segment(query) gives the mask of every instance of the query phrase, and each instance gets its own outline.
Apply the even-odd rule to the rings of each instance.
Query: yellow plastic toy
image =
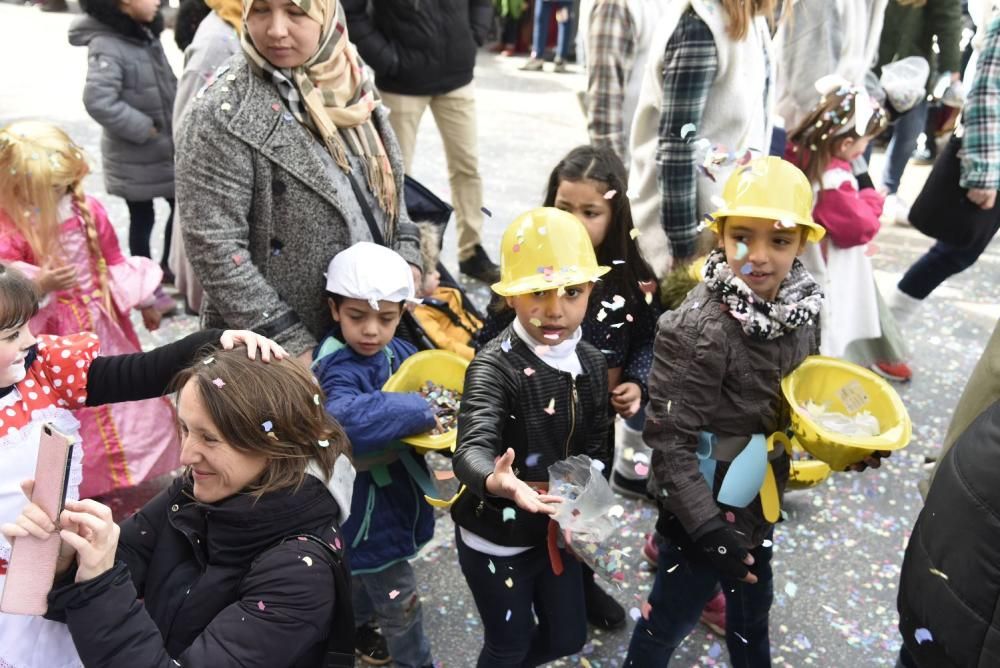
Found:
[[[884,379],[872,372],[857,365],[842,360],[821,356],[810,356],[794,371],[782,380],[782,391],[792,409],[791,428],[794,435],[793,446],[797,444],[835,471],[842,471],[872,455],[876,451],[894,451],[904,448],[910,441],[912,428],[910,418],[898,394]],[[804,404],[810,400],[817,404],[825,405],[831,410],[850,415],[866,410],[878,420],[881,431],[879,435],[870,437],[842,435],[820,427],[805,409]]]
[[[793,459],[790,465],[789,478],[785,488],[792,490],[808,489],[817,486],[829,477],[832,471],[829,465],[822,461],[815,459]],[[794,443],[792,448],[803,451],[800,445]]]
[[[781,222],[788,222],[808,228],[808,242],[819,242],[825,234],[825,229],[813,220],[811,213],[813,208],[813,191],[807,177],[796,166],[778,157],[768,156],[754,159],[743,167],[738,167],[728,179],[721,195],[723,202],[719,209],[712,213],[707,228],[717,233],[719,220],[731,216],[769,219]]]
[[[399,368],[384,384],[382,390],[386,392],[416,392],[429,380],[446,388],[462,392],[464,387],[464,378],[469,362],[458,354],[442,350],[426,350],[415,353],[404,361]],[[454,451],[457,439],[457,428],[442,434],[425,433],[406,437],[399,440],[415,447],[422,452],[450,449]]]
[[[591,282],[610,271],[610,267],[598,265],[592,243],[586,229],[573,214],[551,207],[540,207],[518,216],[507,228],[501,241],[501,280],[490,287],[500,296],[513,296]]]

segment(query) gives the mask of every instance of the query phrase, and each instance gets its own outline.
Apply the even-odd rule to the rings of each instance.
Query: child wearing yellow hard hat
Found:
[[[560,499],[547,495],[548,466],[573,455],[584,454],[610,468],[612,453],[608,438],[610,424],[607,367],[603,353],[582,339],[581,330],[593,284],[611,269],[597,264],[593,245],[583,224],[570,213],[553,208],[538,208],[521,215],[506,229],[501,246],[501,280],[492,286],[517,314],[512,324],[481,349],[468,368],[458,422],[458,441],[453,463],[456,475],[469,489],[452,507],[459,561],[482,619],[485,639],[478,665],[539,665],[579,651],[586,639],[587,625],[580,563],[555,544],[549,517]]]
[[[802,171],[777,157],[763,157],[737,169],[725,184],[720,208],[709,218],[709,227],[720,235],[719,246],[706,257],[703,282],[694,287],[680,307],[661,316],[656,339],[644,438],[653,449],[651,483],[661,512],[656,525],[659,553],[656,579],[648,599],[650,609],[637,622],[624,666],[665,666],[677,647],[698,622],[703,608],[721,583],[727,606],[726,637],[733,666],[769,666],[768,614],[772,601],[771,543],[775,516],[764,509],[778,503],[788,478],[789,456],[782,447],[767,450],[763,437],[789,427],[789,412],[781,393],[780,380],[818,349],[818,321],[824,295],[797,258],[806,246],[821,239],[825,230],[811,219],[813,191]]]

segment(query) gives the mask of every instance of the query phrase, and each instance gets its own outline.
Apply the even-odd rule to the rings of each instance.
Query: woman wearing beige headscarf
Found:
[[[403,171],[401,154],[376,91],[349,39],[339,4],[332,0],[243,0],[242,57],[235,57],[216,72],[213,82],[197,94],[185,112],[177,136],[177,199],[184,212],[183,236],[190,261],[205,291],[201,312],[203,325],[250,328],[275,339],[291,352],[308,360],[317,341],[333,325],[323,294],[326,265],[337,252],[359,241],[375,241],[369,219],[382,239],[420,272],[419,233],[408,217],[402,201]]]

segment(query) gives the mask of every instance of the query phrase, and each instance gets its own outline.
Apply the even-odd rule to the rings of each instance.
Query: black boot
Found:
[[[370,665],[380,666],[389,664],[392,660],[388,650],[386,640],[375,626],[370,623],[356,629],[355,640],[355,652],[362,663]]]
[[[599,586],[595,580],[595,574],[588,566],[582,565],[582,572],[586,612],[589,623],[598,628],[612,630],[622,627],[625,623],[625,611],[619,603]]]
[[[461,273],[489,284],[494,283],[500,280],[500,270],[499,266],[493,263],[481,245],[477,244],[474,248],[474,254],[466,260],[461,260],[459,264]]]

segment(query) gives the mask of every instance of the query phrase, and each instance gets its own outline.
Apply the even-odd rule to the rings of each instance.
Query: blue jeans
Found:
[[[916,299],[924,299],[948,278],[963,271],[973,265],[988,246],[1000,225],[1000,203],[994,208],[997,212],[993,227],[993,234],[984,238],[983,242],[968,248],[960,248],[938,241],[907,270],[897,286],[900,291]]]
[[[562,550],[564,573],[558,577],[553,573],[546,547],[537,547],[511,557],[500,557],[481,553],[466,546],[455,528],[459,562],[483,622],[485,642],[478,659],[477,668],[525,668],[537,666],[577,652],[583,647],[587,636],[587,624],[580,562]]]
[[[546,44],[548,39],[548,30],[553,12],[563,8],[571,11],[572,3],[559,0],[535,0],[532,48],[532,56],[540,59],[544,56]],[[569,39],[570,21],[558,22],[556,57],[564,61],[568,54],[570,44]]]
[[[631,668],[662,668],[667,666],[675,650],[697,624],[704,607],[715,593],[717,584],[721,583],[726,600],[726,641],[730,656],[730,665],[734,668],[765,668],[771,666],[768,627],[769,610],[773,600],[773,575],[771,567],[772,547],[758,547],[751,552],[756,562],[750,569],[759,577],[756,585],[723,577],[706,561],[688,559],[678,546],[662,536],[657,536],[660,548],[656,577],[648,601],[651,607],[648,620],[640,618],[635,627],[624,666]]]
[[[899,116],[893,126],[893,135],[886,150],[886,162],[882,178],[883,184],[890,194],[896,193],[906,166],[916,147],[916,142],[919,135],[925,128],[928,112],[928,103],[924,98],[916,106]]]
[[[378,573],[352,574],[352,597],[356,625],[362,626],[376,620],[386,640],[395,665],[401,668],[418,668],[432,665],[431,647],[422,627],[422,607],[416,587],[414,571],[408,561],[401,561]],[[392,591],[399,593],[391,596]]]

